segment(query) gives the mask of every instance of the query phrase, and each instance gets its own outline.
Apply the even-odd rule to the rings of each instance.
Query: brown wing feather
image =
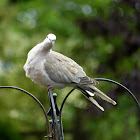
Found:
[[[46,58],[44,62],[44,69],[45,71],[48,75],[50,79],[56,82],[61,83],[73,83],[71,82],[79,83],[80,79],[79,77],[82,77],[86,76],[86,75],[81,66],[79,66],[76,62],[69,58],[59,53],[52,51],[50,51]]]

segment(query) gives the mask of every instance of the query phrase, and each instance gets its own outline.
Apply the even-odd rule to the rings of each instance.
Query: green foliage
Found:
[[[91,124],[89,124],[94,126],[92,130],[93,130],[93,137],[95,137],[97,139],[111,140],[114,139],[121,140],[125,139],[132,140],[132,139],[137,140],[140,135],[139,131],[136,127],[136,125],[138,129],[138,123],[136,111],[135,109],[134,111],[132,107],[133,103],[134,102],[129,102],[128,104],[128,97],[127,99],[124,95],[120,97],[118,101],[119,107],[120,108],[115,108],[115,109],[109,112],[105,113],[105,115],[97,121]],[[130,111],[131,109],[131,113],[130,115],[127,109],[128,107]],[[123,113],[120,114],[120,111],[121,113],[123,109]],[[108,119],[103,119],[106,118]]]
[[[55,0],[48,1],[44,0],[0,0],[0,6],[1,11],[0,15],[0,85],[11,85],[23,88],[32,93],[40,100],[47,109],[49,106],[47,96],[46,89],[38,86],[29,79],[25,77],[23,66],[26,60],[28,51],[38,43],[42,42],[48,33],[52,33],[56,34],[57,38],[55,46],[53,50],[57,51],[73,59],[84,68],[85,72],[91,77],[103,77],[112,79],[121,82],[133,91],[140,100],[139,90],[140,72],[139,73],[140,65],[139,57],[140,51],[140,33],[139,26],[140,22],[139,17],[140,17],[139,2],[130,0],[128,1],[114,0],[96,0],[92,1],[82,0],[73,0],[69,1]],[[105,113],[103,113],[89,102],[76,90],[68,99],[63,111],[63,116],[65,139],[70,140],[86,139],[86,138],[94,140],[125,140],[139,140],[140,135],[139,130],[137,112],[134,102],[125,96],[119,96],[124,93],[115,86],[102,82],[98,87],[118,102],[118,107],[111,108],[112,106],[102,101],[96,97],[100,104],[105,107]],[[45,128],[45,119],[40,109],[30,97],[14,90],[0,89],[0,120],[5,121],[10,120],[11,123],[0,123],[0,139],[2,134],[9,134],[14,135],[16,140],[17,133],[22,133],[29,134],[35,131],[40,132],[44,132]],[[59,106],[70,88],[66,88],[62,90],[54,90],[58,95],[57,99]],[[31,135],[23,138],[26,140],[29,139],[36,139],[39,137]],[[6,129],[7,126],[11,126],[7,130]]]
[[[15,128],[13,128],[13,126],[9,123],[11,122],[6,121],[8,122],[0,122],[0,140],[14,140],[12,139],[16,140],[20,140],[18,139],[22,140],[22,138],[17,132]]]

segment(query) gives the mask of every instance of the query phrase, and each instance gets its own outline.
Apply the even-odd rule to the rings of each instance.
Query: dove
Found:
[[[52,34],[48,34],[44,41],[38,44],[30,50],[28,54],[26,63],[25,63],[24,67],[23,67],[26,73],[26,77],[30,78],[33,82],[42,86],[49,88],[53,88],[62,89],[66,87],[73,87],[81,91],[83,95],[87,98],[94,104],[104,112],[104,108],[98,104],[98,102],[94,99],[94,95],[98,96],[102,99],[114,105],[117,103],[101,91],[94,86],[100,83],[93,78],[88,77],[81,66],[79,65],[73,60],[71,58],[67,57],[60,53],[53,51],[52,48],[54,45],[56,40],[56,36],[55,35],[51,33]]]

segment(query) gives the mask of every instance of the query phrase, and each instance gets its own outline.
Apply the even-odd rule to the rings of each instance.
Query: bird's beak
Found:
[[[51,42],[53,41],[51,39],[47,37],[47,39]]]
[[[47,37],[47,38],[50,42],[50,44],[51,42],[53,47],[55,43],[55,40],[51,40],[51,39]]]

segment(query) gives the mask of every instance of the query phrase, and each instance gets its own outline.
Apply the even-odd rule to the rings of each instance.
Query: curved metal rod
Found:
[[[46,122],[47,127],[48,125],[47,135],[49,130],[50,130],[49,127],[49,123],[46,110],[45,109],[41,102],[33,95],[27,91],[21,88],[20,88],[13,86],[0,86],[0,88],[9,88],[21,91],[25,93],[34,99],[40,106],[45,116]]]
[[[60,113],[61,113],[65,102],[68,97],[75,89],[74,87],[66,96],[63,101],[60,108]]]
[[[95,80],[100,81],[104,81],[116,84],[116,85],[120,86],[126,90],[128,91],[128,92],[132,97],[136,103],[138,107],[139,113],[140,111],[140,105],[137,99],[131,91],[123,85],[117,82],[110,79],[102,78],[94,78]],[[69,96],[75,89],[74,87],[66,96],[63,101],[60,108],[60,120],[61,134],[63,134],[63,130],[62,119],[62,111],[64,104],[66,100]]]
[[[62,117],[62,111],[64,104],[69,96],[75,89],[74,87],[66,96],[63,101],[60,108],[60,112],[59,116],[60,120],[60,127],[61,135],[64,135],[63,134],[63,130]],[[61,136],[63,139],[62,140],[64,139],[63,136]]]
[[[132,97],[137,105],[139,112],[140,114],[140,105],[137,99],[131,91],[123,85],[117,82],[110,79],[102,78],[94,78],[95,80],[100,81],[105,81],[113,83],[120,86],[126,90],[128,91],[128,92]]]

